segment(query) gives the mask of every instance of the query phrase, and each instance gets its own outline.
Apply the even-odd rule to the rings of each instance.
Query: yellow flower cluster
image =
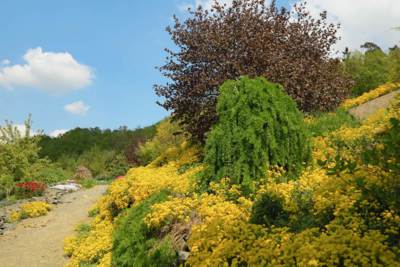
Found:
[[[153,205],[151,213],[146,216],[145,223],[150,227],[159,229],[166,225],[170,225],[176,223],[188,223],[192,220],[198,221],[199,219],[203,224],[213,220],[217,217],[222,217],[226,220],[230,220],[234,221],[239,219],[246,221],[250,215],[250,209],[252,202],[243,197],[242,197],[235,203],[231,201],[227,201],[223,196],[205,193],[201,195],[194,195],[190,197],[172,198],[165,202]]]
[[[95,263],[99,263],[100,266],[111,266],[111,253],[110,253],[112,246],[112,235],[113,227],[112,223],[106,220],[100,220],[97,218],[92,222],[90,231],[87,235],[80,237],[69,237],[64,240],[64,251],[66,255],[71,257],[71,261],[67,263],[66,267],[79,267],[83,263],[91,264]]]
[[[146,198],[150,195],[161,190],[167,189],[173,192],[180,193],[184,193],[194,186],[194,180],[192,179],[193,175],[200,171],[202,167],[198,167],[192,168],[182,174],[178,174],[178,166],[173,162],[158,168],[150,166],[134,168],[129,171],[126,177],[131,183],[131,186],[129,192],[134,201],[138,202]]]
[[[46,215],[52,208],[53,207],[49,204],[45,202],[39,201],[33,201],[35,202],[31,202],[21,205],[20,209],[17,211],[12,212],[10,216],[11,221],[17,221],[22,219],[29,218],[38,217]]]
[[[344,101],[341,105],[342,108],[348,109],[361,104],[365,103],[378,97],[386,94],[396,90],[400,89],[400,83],[390,83],[382,85],[375,89],[365,93],[358,97],[352,99],[348,99]]]

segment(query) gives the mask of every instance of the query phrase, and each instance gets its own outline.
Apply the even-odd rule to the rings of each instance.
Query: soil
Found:
[[[62,267],[68,260],[63,254],[63,241],[66,236],[73,235],[76,225],[89,220],[88,214],[88,210],[105,191],[107,187],[106,185],[98,185],[90,189],[78,191],[61,196],[61,204],[55,206],[46,216],[35,218],[26,219],[17,224],[15,229],[5,232],[0,238],[0,267]]]

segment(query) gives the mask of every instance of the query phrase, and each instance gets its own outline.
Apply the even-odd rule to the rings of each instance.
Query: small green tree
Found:
[[[10,121],[6,120],[4,126],[0,126],[0,143],[13,143],[25,138],[25,139],[29,139],[31,137],[32,121],[32,117],[30,113],[26,121],[25,119],[24,126],[24,133],[22,133],[18,127],[14,125],[12,121]]]
[[[31,123],[32,125],[31,114],[25,122],[25,133],[23,133],[10,121],[6,121],[5,125],[0,127],[0,174],[9,175],[13,177],[15,181],[19,181],[22,179],[32,175],[34,171],[33,165],[39,160],[39,155],[38,138],[34,137],[31,137]]]
[[[217,112],[219,119],[207,136],[205,151],[205,161],[207,165],[202,182],[208,183],[214,180],[218,180],[224,177],[229,177],[232,183],[241,184],[247,187],[251,185],[251,181],[265,176],[267,169],[271,166],[279,166],[284,168],[288,174],[298,174],[304,163],[310,159],[310,144],[303,123],[303,118],[294,101],[284,93],[282,86],[271,83],[263,78],[250,79],[247,77],[243,77],[238,80],[228,80],[221,86],[217,106]]]

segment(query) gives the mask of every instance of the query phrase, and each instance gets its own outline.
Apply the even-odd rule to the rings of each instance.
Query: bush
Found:
[[[43,183],[35,181],[27,181],[29,182],[24,182],[18,183],[14,186],[16,186],[16,195],[21,198],[29,198],[35,196],[42,196],[47,187],[47,185]]]
[[[143,219],[150,211],[150,209],[153,204],[162,202],[166,200],[168,195],[166,192],[153,194],[153,195],[128,211],[127,215],[123,217],[117,222],[117,226],[114,232],[112,255],[112,260],[113,266],[127,267],[138,266],[163,266],[167,267],[172,266],[177,266],[177,256],[171,245],[169,238],[165,238],[161,241],[154,237],[154,236],[146,226]]]
[[[309,140],[304,127],[302,115],[297,108],[295,102],[283,92],[283,88],[279,85],[271,83],[262,78],[251,79],[243,77],[239,80],[225,82],[220,89],[220,96],[218,100],[217,109],[219,120],[207,136],[205,151],[205,161],[207,165],[203,181],[207,184],[213,180],[218,180],[228,176],[234,184],[249,186],[252,180],[264,177],[269,167],[278,166],[284,168],[289,175],[297,175],[310,157],[310,147]]]
[[[168,150],[178,148],[185,140],[185,138],[180,127],[175,123],[174,123],[168,118],[162,121],[157,125],[156,129],[156,133],[154,137],[150,140],[139,147],[138,156],[139,160],[142,165],[146,165],[153,161]]]
[[[14,180],[12,176],[10,175],[5,174],[1,174],[0,177],[0,200],[4,198],[6,198],[10,197],[13,192],[15,188]]]
[[[283,200],[279,197],[268,194],[265,194],[253,204],[252,215],[250,222],[256,224],[262,224],[268,227],[270,227],[274,225],[280,227],[284,226],[288,223],[289,215],[283,208],[282,204]]]
[[[104,172],[103,177],[109,177],[109,179],[114,179],[119,176],[124,175],[125,175],[128,170],[129,170],[130,166],[127,161],[124,155],[122,154],[116,154],[112,159],[108,160],[105,164],[105,168]],[[98,179],[98,177],[95,178]]]
[[[364,152],[363,158],[366,163],[378,165],[383,169],[390,172],[394,172],[400,175],[400,133],[400,121],[396,118],[391,118],[390,121],[391,127],[385,132],[380,135],[377,139],[375,144],[371,148],[371,144],[368,145]]]
[[[82,186],[83,188],[88,189],[89,189],[95,186],[97,183],[95,179],[84,179],[79,182]]]
[[[54,184],[63,181],[67,180],[73,176],[72,174],[73,173],[63,169],[56,164],[48,162],[45,163],[47,164],[38,164],[41,166],[37,166],[37,170],[35,172],[32,176],[34,180],[42,182],[48,184]]]

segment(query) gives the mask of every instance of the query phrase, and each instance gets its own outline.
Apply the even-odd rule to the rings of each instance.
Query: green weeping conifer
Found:
[[[206,184],[228,176],[233,184],[240,184],[250,190],[251,181],[264,177],[268,168],[274,166],[283,167],[290,176],[299,175],[303,165],[310,159],[310,143],[304,126],[302,113],[298,109],[294,101],[284,93],[282,86],[269,82],[263,78],[251,79],[247,77],[242,77],[237,80],[228,80],[220,88],[220,94],[217,105],[218,122],[213,126],[207,137],[205,149],[205,157],[206,169],[201,181]]]

